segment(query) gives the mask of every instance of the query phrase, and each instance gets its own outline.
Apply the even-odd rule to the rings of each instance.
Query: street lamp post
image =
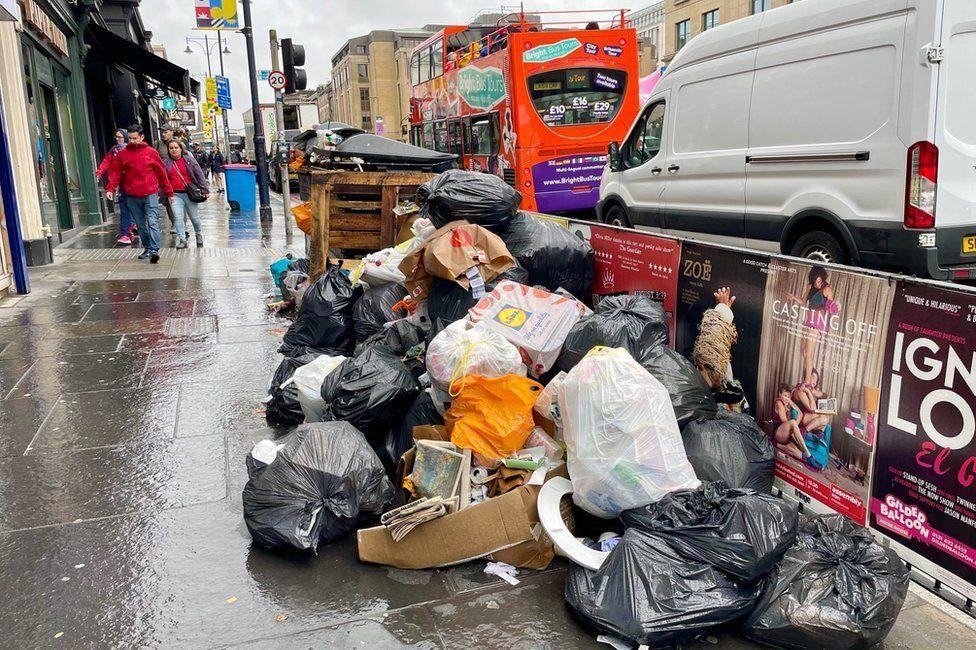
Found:
[[[202,48],[206,55],[207,63],[207,77],[213,77],[211,59],[211,53],[213,48],[217,48],[219,55],[219,59],[221,76],[224,76],[223,58],[223,54],[230,54],[229,48],[223,47],[220,31],[218,31],[218,37],[216,41],[210,41],[209,35],[205,33],[203,39],[197,38],[185,37],[186,45],[185,54],[192,54],[191,43]],[[223,123],[224,137],[224,150],[225,160],[229,160],[229,130],[226,115],[226,110],[222,108],[221,115]],[[217,143],[218,148],[220,148],[220,140],[219,133],[214,133]]]
[[[260,203],[260,221],[265,222],[271,222],[272,216],[268,183],[268,171],[266,143],[263,120],[261,116],[260,109],[253,36],[250,0],[242,0],[243,8],[244,25],[241,31],[245,37],[251,97],[252,112],[254,117],[254,145],[257,171],[257,180]]]

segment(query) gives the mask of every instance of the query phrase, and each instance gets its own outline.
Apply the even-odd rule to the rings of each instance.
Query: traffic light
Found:
[[[291,38],[286,38],[281,40],[281,45],[283,64],[283,71],[286,76],[286,85],[284,91],[286,93],[291,93],[297,90],[305,90],[307,85],[307,76],[305,71],[298,66],[304,66],[306,57],[304,45],[294,44]]]

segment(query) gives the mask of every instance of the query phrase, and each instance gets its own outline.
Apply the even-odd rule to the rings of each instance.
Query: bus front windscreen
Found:
[[[615,116],[623,99],[627,75],[624,71],[599,68],[571,68],[546,72],[531,76],[527,80],[529,93],[534,107],[541,119],[551,127],[609,122]]]

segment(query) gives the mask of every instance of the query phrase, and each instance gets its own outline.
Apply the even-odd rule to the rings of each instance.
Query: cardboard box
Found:
[[[522,486],[512,491],[420,525],[399,542],[395,542],[387,529],[381,526],[358,531],[359,561],[392,566],[405,569],[422,569],[454,565],[489,555],[496,561],[503,561],[522,568],[545,569],[553,559],[554,551],[539,522],[536,503],[541,486]],[[398,468],[398,487],[402,485],[402,477],[412,472],[413,453],[412,449],[403,455]],[[549,476],[568,476],[565,463],[551,472]],[[416,427],[414,437],[425,435],[422,429],[436,431],[441,428]]]

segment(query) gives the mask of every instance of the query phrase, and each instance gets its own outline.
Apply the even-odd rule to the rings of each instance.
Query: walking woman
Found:
[[[116,204],[118,206],[120,215],[118,244],[131,245],[133,233],[136,229],[129,211],[124,192],[119,188]],[[128,138],[125,129],[116,129],[114,136],[114,143],[102,160],[95,173],[96,182],[107,176],[113,160],[118,153],[125,148]]]
[[[211,169],[218,193],[222,195],[225,191],[224,180],[224,167],[226,162],[222,153],[217,149],[213,149],[211,153]]]
[[[186,220],[188,216],[194,228],[197,247],[203,247],[203,240],[197,202],[193,198],[205,200],[209,192],[209,186],[199,165],[192,155],[188,155],[184,143],[174,138],[168,145],[168,155],[164,162],[168,178],[174,192],[172,205],[178,240],[177,249],[187,248],[187,239]]]

